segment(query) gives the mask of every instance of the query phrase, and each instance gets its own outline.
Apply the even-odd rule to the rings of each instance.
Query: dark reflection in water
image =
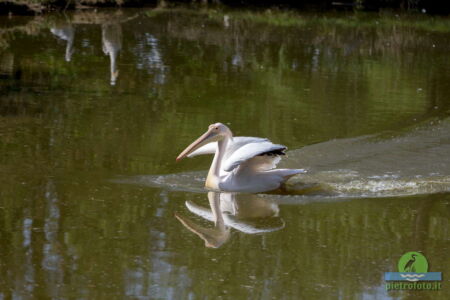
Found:
[[[72,14],[4,19],[0,31],[0,273],[0,298],[26,299],[67,298],[106,299],[116,298],[171,299],[235,298],[240,299],[378,299],[382,298],[449,299],[449,238],[450,200],[448,192],[448,140],[450,77],[448,20],[409,16],[325,15],[209,10],[160,10],[84,11]],[[217,120],[233,127],[235,136],[262,136],[287,145],[291,151],[284,167],[308,167],[311,181],[331,181],[338,192],[354,198],[329,196],[319,192],[311,196],[210,194],[209,207],[202,186],[210,156],[175,164],[175,157],[198,131]],[[407,251],[423,251],[430,263],[430,270],[444,272],[443,290],[427,292],[385,292],[383,277],[385,271],[395,271],[398,258]],[[425,181],[427,189],[380,195],[371,182],[399,182],[406,185]],[[206,248],[190,230],[204,238],[219,249]],[[147,185],[147,178],[158,179],[158,184]],[[373,186],[375,193],[361,194]]]

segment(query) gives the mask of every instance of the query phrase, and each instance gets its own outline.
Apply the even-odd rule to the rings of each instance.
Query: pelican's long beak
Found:
[[[208,144],[208,143],[217,141],[218,135],[217,133],[213,132],[213,128],[210,129],[191,144],[182,152],[179,155],[176,159],[177,162],[191,153],[204,145]]]

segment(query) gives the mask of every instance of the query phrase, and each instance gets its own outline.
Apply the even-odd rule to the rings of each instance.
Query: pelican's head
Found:
[[[194,151],[203,146],[209,143],[216,142],[222,140],[227,137],[232,137],[232,134],[229,128],[225,125],[221,123],[210,124],[207,131],[195,141],[186,148],[176,159],[178,161],[185,157]]]

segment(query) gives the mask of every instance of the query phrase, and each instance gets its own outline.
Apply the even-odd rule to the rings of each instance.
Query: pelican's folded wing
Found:
[[[227,150],[227,153],[232,153],[241,147],[246,144],[258,142],[268,141],[268,139],[256,137],[234,137]],[[217,142],[212,142],[201,147],[189,154],[187,157],[193,157],[199,155],[210,154],[214,154],[217,148]]]
[[[286,146],[281,145],[272,143],[268,141],[261,141],[263,142],[258,142],[246,144],[238,149],[231,155],[226,159],[223,165],[223,170],[229,172],[231,171],[243,163],[259,155],[267,154],[272,153],[278,153],[282,154],[283,151],[287,149]]]

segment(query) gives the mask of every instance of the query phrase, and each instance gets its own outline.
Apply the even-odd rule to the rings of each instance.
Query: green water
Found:
[[[417,16],[290,13],[175,9],[171,10],[102,10],[33,17],[0,18],[0,299],[401,299],[449,299],[450,207],[450,20]],[[281,166],[307,169],[308,173],[293,180],[289,195],[210,195],[201,187],[212,157],[198,157],[175,163],[175,157],[213,122],[227,123],[235,135],[267,137],[290,148]],[[385,291],[384,272],[396,272],[399,258],[408,251],[419,251],[427,256],[430,271],[444,272],[441,291]]]

